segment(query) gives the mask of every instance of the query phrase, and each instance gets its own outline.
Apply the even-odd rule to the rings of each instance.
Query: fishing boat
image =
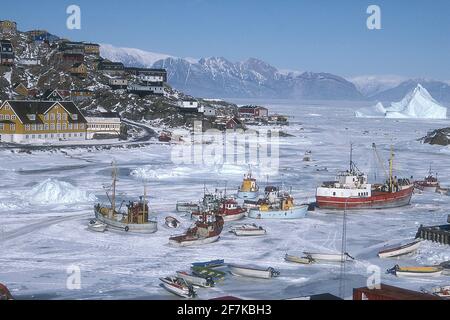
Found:
[[[165,225],[170,228],[176,228],[180,227],[181,223],[180,221],[173,217],[169,216],[165,218]]]
[[[91,220],[88,226],[88,229],[95,232],[99,232],[102,233],[106,231],[107,227],[107,225],[106,224],[96,220]]]
[[[183,247],[187,246],[207,244],[212,243],[218,240],[223,229],[224,221],[221,216],[217,216],[213,213],[205,211],[199,219],[195,223],[191,228],[189,228],[185,234],[173,236],[169,238],[169,243],[174,246]]]
[[[420,278],[431,277],[437,277],[441,276],[443,272],[443,268],[438,266],[410,267],[401,267],[397,265],[392,268],[387,270],[387,273],[395,275],[398,277],[416,277]]]
[[[310,256],[302,257],[295,256],[287,254],[285,256],[285,261],[290,262],[307,265],[310,264],[311,264],[315,261]]]
[[[352,256],[347,253],[342,254],[340,253],[318,253],[304,252],[304,254],[307,258],[311,259],[316,262],[320,261],[329,262],[337,262],[341,263],[356,260]]]
[[[289,193],[280,191],[279,187],[270,186],[265,188],[265,198],[258,203],[258,207],[249,209],[247,216],[254,219],[297,219],[306,217],[309,205],[304,205],[296,206],[294,203],[294,199]]]
[[[113,172],[112,193],[111,198],[107,192],[106,194],[111,204],[110,206],[106,206],[98,204],[94,207],[95,217],[98,222],[106,225],[107,229],[111,229],[133,233],[151,234],[157,231],[157,222],[155,218],[150,219],[149,216],[150,215],[148,203],[146,199],[146,189],[144,186],[144,196],[140,197],[139,201],[131,202],[131,201],[126,205],[127,209],[125,213],[121,211],[122,204],[117,210],[116,203],[117,170],[113,162]]]
[[[215,214],[222,217],[225,222],[240,220],[244,217],[247,210],[238,205],[237,201],[231,198],[224,198],[219,201],[218,209],[214,210]],[[192,212],[192,219],[198,219],[203,214],[200,212]]]
[[[433,176],[431,164],[430,167],[428,176],[423,179],[425,180],[420,181],[416,181],[414,185],[418,189],[424,191],[432,192],[436,192],[440,186],[440,184],[438,180],[438,174],[434,175]]]
[[[0,283],[0,301],[9,300],[13,300],[13,297],[10,292],[6,286]]]
[[[378,254],[379,257],[383,259],[397,257],[413,253],[414,252],[419,248],[421,244],[421,240],[416,240],[416,241],[397,247],[391,248],[384,250],[380,251]]]
[[[231,228],[230,232],[236,235],[237,236],[262,236],[267,234],[266,230],[262,227],[255,224],[247,224],[245,225],[235,226]]]
[[[188,283],[185,279],[178,277],[166,277],[164,278],[160,278],[162,287],[166,289],[168,291],[178,296],[186,298],[195,298],[197,295],[192,285]]]
[[[222,259],[216,259],[218,260],[214,260],[203,262],[198,262],[192,263],[193,268],[194,267],[213,268],[221,267],[225,265],[225,261]]]
[[[430,292],[432,294],[439,297],[446,299],[450,299],[450,286],[443,286],[441,287],[436,287],[431,289]]]
[[[235,276],[239,276],[255,278],[269,279],[280,276],[280,272],[276,270],[271,267],[265,268],[249,266],[229,265],[230,272]]]
[[[248,174],[244,176],[243,182],[238,190],[237,197],[241,199],[254,199],[258,197],[259,190],[259,186],[258,186],[255,178],[253,178],[251,173],[248,173]]]
[[[349,170],[338,173],[336,180],[331,182],[324,182],[316,191],[316,203],[319,208],[324,209],[338,210],[379,209],[394,208],[409,205],[414,190],[414,186],[408,178],[398,178],[393,175],[393,161],[394,157],[393,150],[391,147],[391,157],[389,163],[389,173],[384,170],[387,178],[384,184],[372,184],[368,183],[368,177],[358,169],[352,158],[353,150],[351,148],[350,165]],[[384,169],[384,165],[377,151],[375,144],[373,144],[373,149]]]
[[[206,276],[208,277],[199,276],[189,272],[181,271],[177,271],[177,276],[185,280],[189,283],[195,286],[206,288],[214,287],[215,283],[212,277]]]

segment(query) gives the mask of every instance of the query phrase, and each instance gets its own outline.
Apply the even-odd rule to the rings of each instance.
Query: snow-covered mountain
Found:
[[[168,69],[168,82],[175,88],[194,96],[217,98],[268,98],[301,99],[348,100],[364,99],[354,84],[341,77],[326,73],[315,73],[307,72],[301,73],[280,71],[266,62],[253,58],[240,62],[232,62],[222,57],[213,57],[197,59],[187,58],[180,58],[167,55],[157,54],[136,49],[116,48],[110,45],[102,45],[102,56],[113,61],[119,61],[128,66],[142,66]]]
[[[385,91],[396,87],[408,79],[404,77],[395,75],[366,75],[350,78],[348,80],[355,84],[358,89],[364,96],[369,97],[373,96]]]
[[[385,108],[381,102],[371,108],[367,108],[361,109],[356,112],[356,116],[370,118],[376,117],[395,118],[439,119],[447,119],[447,108],[439,104],[421,84],[419,84],[400,101],[391,103],[390,107]]]

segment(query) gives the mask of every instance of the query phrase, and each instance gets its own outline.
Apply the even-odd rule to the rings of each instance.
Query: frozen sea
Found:
[[[200,300],[230,295],[248,299],[283,299],[321,293],[330,293],[351,298],[353,288],[366,286],[371,266],[380,267],[381,282],[415,290],[450,284],[450,276],[431,279],[399,279],[384,272],[396,264],[407,266],[436,264],[450,259],[450,247],[426,242],[415,255],[393,260],[379,260],[376,253],[383,248],[413,239],[419,226],[444,224],[449,214],[450,197],[431,193],[415,194],[409,207],[390,210],[351,212],[347,218],[347,251],[357,260],[342,266],[334,264],[297,265],[284,262],[285,253],[301,255],[303,251],[326,252],[340,252],[344,214],[321,210],[309,213],[307,218],[293,221],[264,221],[244,220],[236,223],[257,223],[267,228],[268,236],[256,238],[238,238],[225,231],[218,242],[205,246],[186,248],[174,248],[168,245],[168,237],[189,227],[191,221],[175,212],[175,202],[201,199],[204,184],[210,189],[227,186],[228,194],[236,190],[248,168],[247,164],[239,163],[190,165],[174,164],[171,157],[173,146],[154,144],[139,149],[116,149],[97,151],[84,149],[49,152],[13,153],[9,150],[0,149],[0,244],[0,282],[6,284],[18,299],[177,299],[159,286],[159,277],[172,275],[179,270],[188,270],[191,262],[218,259],[231,263],[271,266],[281,271],[281,277],[270,280],[258,280],[229,276],[213,289],[198,290]],[[431,130],[450,125],[448,120],[404,120],[354,118],[354,111],[371,104],[350,102],[301,102],[265,101],[271,112],[293,115],[289,127],[282,129],[294,137],[281,138],[279,142],[280,166],[277,175],[254,166],[253,170],[263,187],[267,181],[291,187],[297,202],[313,201],[316,187],[323,181],[333,180],[336,172],[348,168],[350,142],[354,143],[354,159],[360,169],[372,175],[375,161],[371,149],[372,143],[376,143],[381,154],[387,160],[390,144],[395,146],[397,174],[424,178],[431,162],[443,185],[450,185],[450,148],[420,144],[418,140]],[[126,235],[114,232],[96,233],[87,230],[87,224],[93,217],[92,206],[97,202],[106,202],[104,186],[110,183],[110,164],[115,159],[119,168],[118,192],[121,199],[130,200],[143,193],[143,185],[140,177],[147,176],[151,210],[157,214],[160,231],[151,235]],[[80,270],[81,288],[69,290],[66,284],[74,268]],[[169,215],[179,217],[183,224],[181,230],[166,229],[163,219]],[[311,151],[311,162],[303,162],[305,151]]]

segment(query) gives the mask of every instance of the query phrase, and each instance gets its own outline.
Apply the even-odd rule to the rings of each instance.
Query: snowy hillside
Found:
[[[410,92],[399,102],[393,102],[390,107],[384,108],[383,103],[378,103],[375,107],[361,109],[356,112],[357,117],[374,117],[397,118],[437,119],[447,119],[447,108],[440,105],[422,85],[418,84],[414,90]]]
[[[155,62],[159,60],[164,59],[171,57],[171,56],[165,54],[149,52],[138,49],[133,48],[129,48],[115,47],[111,45],[107,44],[101,44],[100,51],[102,57],[109,60],[114,61],[118,61],[123,63],[128,66],[145,67],[151,67]]]
[[[394,75],[378,76],[369,75],[367,76],[360,76],[347,79],[355,84],[359,91],[365,96],[370,97],[380,93],[391,89],[396,87],[406,80],[408,80],[404,77]]]

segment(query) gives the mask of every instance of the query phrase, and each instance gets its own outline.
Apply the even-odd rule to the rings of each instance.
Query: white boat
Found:
[[[204,277],[198,276],[188,272],[181,271],[177,271],[177,276],[185,280],[192,285],[205,288],[214,287],[215,284],[213,279],[210,277]]]
[[[398,277],[411,277],[420,278],[437,277],[441,276],[443,272],[443,268],[438,266],[436,267],[433,266],[429,267],[426,266],[422,267],[401,267],[397,265],[392,268],[386,271],[389,273],[397,276]]]
[[[191,285],[184,279],[177,277],[167,277],[165,278],[160,278],[162,287],[166,289],[168,291],[178,296],[186,298],[195,298],[197,295],[192,285]]]
[[[388,249],[380,251],[378,254],[379,257],[383,259],[397,257],[409,254],[414,252],[419,248],[421,244],[421,240],[417,240],[415,241],[401,246]]]
[[[323,253],[316,253],[304,252],[305,256],[315,261],[337,262],[341,263],[354,260],[354,258],[347,253],[342,254],[340,253],[333,254]]]
[[[165,218],[165,225],[170,228],[178,228],[181,224],[181,222],[175,218],[170,216],[169,216]]]
[[[88,226],[88,229],[95,232],[100,232],[102,233],[106,231],[107,227],[107,225],[103,223],[96,220],[91,220]]]
[[[245,225],[235,226],[231,228],[230,232],[235,234],[237,236],[261,236],[266,235],[266,231],[263,227],[253,224],[251,225],[247,224]]]
[[[446,261],[442,263],[439,266],[443,268],[443,275],[450,275],[450,261]]]
[[[285,258],[286,261],[301,264],[311,264],[315,261],[310,257],[309,256],[303,257],[299,257],[287,254],[286,253]]]
[[[450,299],[450,286],[443,286],[441,287],[436,287],[431,289],[430,292],[432,294],[442,298],[449,299]]]
[[[229,265],[230,272],[234,275],[237,276],[249,277],[253,278],[272,279],[270,278],[276,277],[280,275],[280,272],[270,267],[266,268],[254,267],[249,266]]]

